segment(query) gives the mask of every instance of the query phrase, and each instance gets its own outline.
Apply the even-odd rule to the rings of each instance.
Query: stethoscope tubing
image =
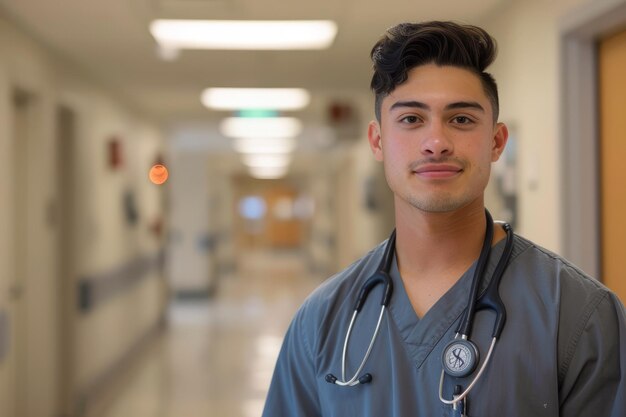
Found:
[[[489,256],[494,233],[493,220],[489,212],[485,209],[486,227],[485,235],[472,282],[465,314],[463,315],[463,319],[460,323],[456,333],[467,336],[471,333],[476,307],[476,303],[478,296],[480,278],[483,277]]]
[[[391,267],[394,253],[396,231],[394,229],[388,240],[381,260],[376,273],[365,282],[360,291],[355,305],[353,314],[345,337],[342,354],[342,380],[337,379],[333,374],[326,375],[326,381],[341,386],[354,386],[360,384],[371,382],[371,374],[360,375],[371,353],[374,344],[380,330],[383,318],[390,301],[393,290],[393,284],[388,273]],[[346,381],[346,361],[348,345],[357,316],[364,304],[371,290],[378,284],[384,284],[383,296],[381,302],[381,309],[377,324],[365,355],[353,377]]]
[[[333,374],[326,375],[326,381],[341,386],[351,386],[371,382],[372,378],[370,373],[360,376],[369,358],[380,330],[383,319],[391,297],[393,286],[389,273],[395,248],[395,229],[391,235],[386,245],[384,253],[376,273],[370,278],[366,282],[360,290],[345,338],[342,353],[342,380],[338,380]],[[493,221],[489,212],[485,210],[487,224],[484,241],[474,274],[467,307],[462,318],[453,341],[461,339],[463,343],[470,343],[478,355],[477,347],[469,340],[475,312],[484,309],[492,309],[496,314],[491,343],[487,354],[483,362],[473,379],[464,391],[455,396],[450,400],[443,397],[443,386],[446,374],[461,377],[473,372],[474,365],[471,370],[461,375],[455,374],[453,370],[442,367],[439,385],[439,398],[442,403],[455,406],[459,405],[467,396],[481,377],[490,361],[497,341],[500,336],[506,320],[506,309],[499,295],[499,284],[510,259],[513,248],[513,232],[511,226],[506,223],[502,225],[506,233],[506,242],[504,250],[497,264],[491,279],[484,293],[478,296],[479,284],[484,273],[491,250],[491,245],[493,237]],[[379,284],[384,284],[384,289],[379,317],[373,334],[366,352],[353,377],[346,381],[346,373],[347,353],[349,342],[357,316],[364,304],[371,289]]]
[[[493,272],[492,278],[484,292],[477,300],[470,298],[471,302],[468,306],[461,324],[455,336],[455,340],[459,338],[468,340],[468,334],[462,333],[462,329],[468,329],[471,333],[472,321],[467,319],[469,314],[474,315],[476,311],[483,309],[491,309],[496,313],[496,317],[492,334],[492,341],[486,357],[475,376],[465,390],[461,393],[455,396],[450,400],[443,398],[443,385],[446,372],[445,368],[442,369],[439,387],[439,399],[445,404],[456,405],[463,401],[479,380],[490,361],[496,343],[500,336],[506,321],[506,309],[499,295],[499,284],[510,259],[512,254],[513,246],[513,233],[512,228],[507,222],[501,225],[506,232],[506,240],[503,252]],[[490,214],[486,210],[487,221],[491,220]],[[487,235],[493,235],[487,229]]]
[[[384,304],[381,309],[375,330],[365,355],[362,361],[354,375],[349,381],[346,381],[346,363],[347,349],[354,322],[359,311],[355,310],[352,317],[344,343],[342,358],[342,381],[336,380],[335,384],[342,386],[354,386],[360,383],[358,380],[361,373],[369,357],[381,326],[382,320],[386,310]]]

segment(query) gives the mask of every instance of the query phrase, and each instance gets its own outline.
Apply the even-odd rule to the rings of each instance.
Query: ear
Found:
[[[507,126],[503,123],[497,123],[493,139],[492,155],[492,162],[496,162],[500,157],[504,150],[508,139],[508,130]]]
[[[383,161],[383,156],[382,141],[380,125],[377,121],[374,120],[369,122],[368,129],[368,139],[372,152],[374,156],[377,161]]]

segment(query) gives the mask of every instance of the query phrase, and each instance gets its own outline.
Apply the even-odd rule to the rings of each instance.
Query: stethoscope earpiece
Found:
[[[366,384],[371,382],[373,378],[371,374],[367,373],[360,377],[356,380],[351,383],[339,383],[337,379],[337,377],[332,374],[327,374],[325,377],[326,382],[343,386],[354,386],[358,384]]]
[[[358,379],[358,380],[360,384],[364,384],[369,383],[372,381],[372,375],[369,373],[367,373]]]

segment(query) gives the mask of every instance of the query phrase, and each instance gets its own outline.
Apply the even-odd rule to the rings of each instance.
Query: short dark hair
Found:
[[[470,25],[463,25],[446,21],[433,21],[420,23],[401,23],[389,29],[374,46],[371,52],[374,72],[371,82],[371,88],[375,94],[375,117],[380,121],[382,100],[399,85],[405,82],[411,69],[421,65],[430,64],[459,67],[471,71],[480,78],[484,91],[492,105],[494,122],[498,121],[499,103],[496,81],[485,69],[495,60],[497,52],[496,42],[484,29]]]

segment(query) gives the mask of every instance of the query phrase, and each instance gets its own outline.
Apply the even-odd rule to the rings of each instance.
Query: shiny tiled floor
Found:
[[[284,333],[294,312],[309,292],[320,283],[321,277],[313,277],[305,271],[303,260],[295,253],[257,253],[249,253],[240,261],[237,275],[222,278],[217,296],[209,301],[198,301],[173,304],[169,310],[169,329],[150,347],[117,389],[115,396],[97,417],[256,417],[260,416],[275,362]]]

